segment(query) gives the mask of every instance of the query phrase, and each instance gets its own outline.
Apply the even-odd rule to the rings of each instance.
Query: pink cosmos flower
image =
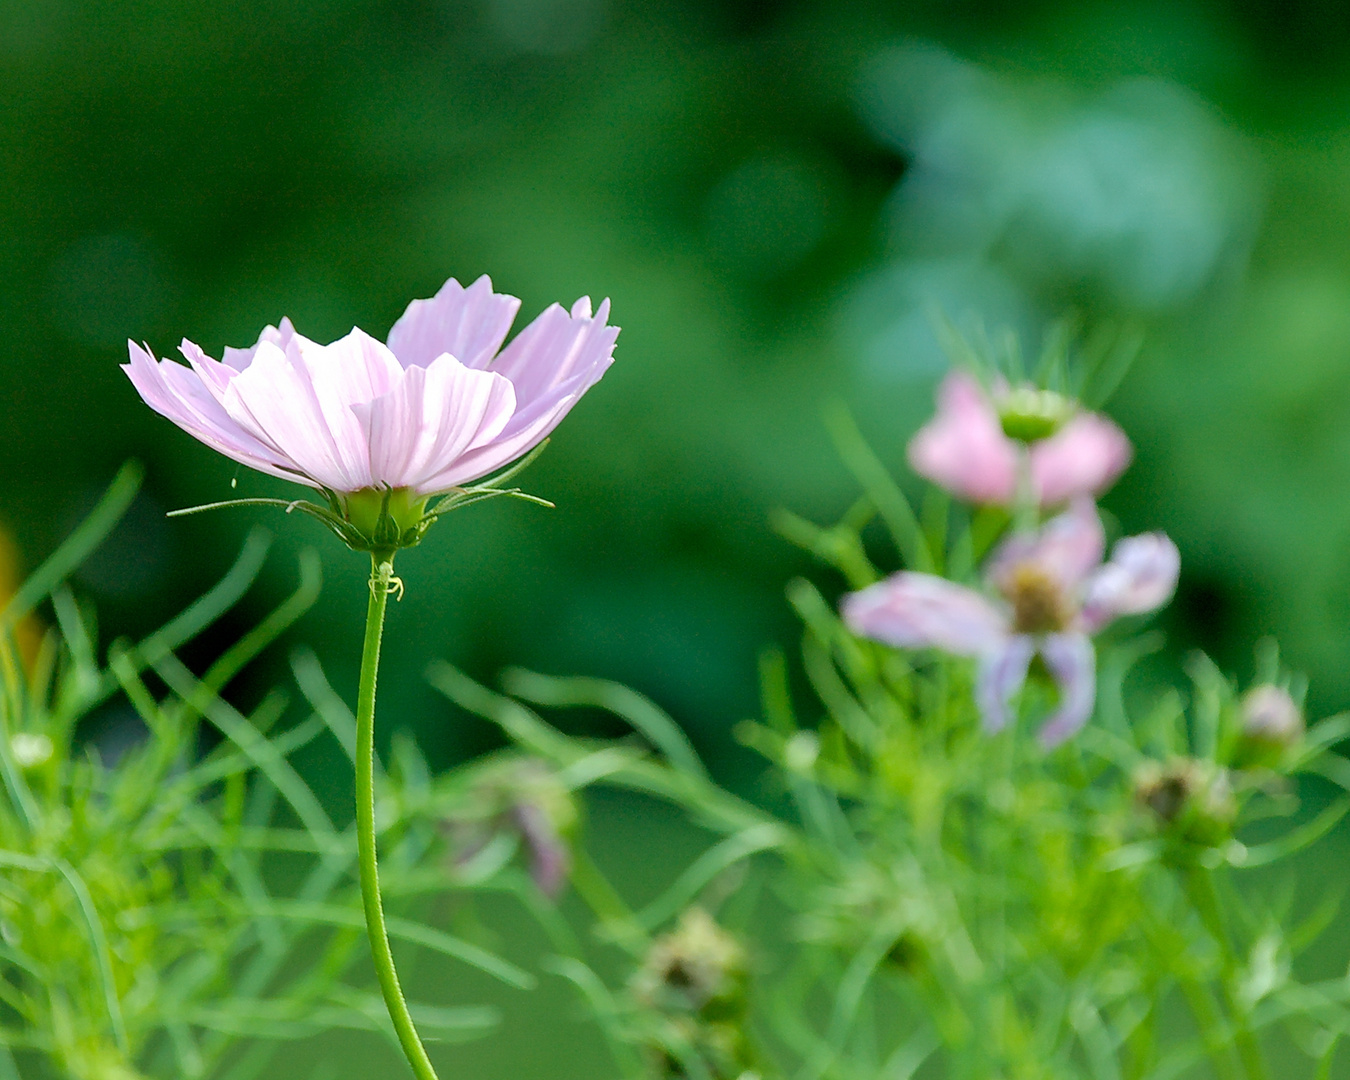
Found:
[[[1129,463],[1132,451],[1127,437],[1114,423],[1099,414],[1073,411],[1073,404],[1059,395],[1000,387],[996,399],[991,397],[971,375],[957,371],[948,375],[939,389],[937,415],[912,438],[908,452],[911,465],[919,474],[973,503],[1007,505],[1017,498],[1019,477],[1024,471],[1038,506],[1056,506],[1083,495],[1097,495],[1109,487]],[[1007,434],[1008,420],[1028,419],[1044,424],[1044,438],[1038,431],[1025,441]],[[1024,401],[1065,415],[1020,417],[1001,415],[1000,405],[1013,414]]]
[[[1035,533],[1013,535],[995,552],[986,574],[994,596],[924,573],[901,572],[844,599],[841,610],[846,624],[857,634],[903,648],[933,648],[978,660],[977,698],[987,731],[997,731],[1009,723],[1012,698],[1024,684],[1031,660],[1038,652],[1060,689],[1060,702],[1039,733],[1047,749],[1069,737],[1086,723],[1095,702],[1095,653],[1090,636],[1121,615],[1148,613],[1165,604],[1176,589],[1180,555],[1171,540],[1159,532],[1121,539],[1104,564],[1105,537],[1094,504],[1084,497]]]
[[[519,307],[519,299],[495,293],[487,275],[465,288],[451,278],[432,299],[412,301],[383,344],[358,329],[325,346],[298,334],[288,320],[264,329],[254,347],[226,350],[218,362],[185,338],[180,349],[189,366],[155,358],[148,348],[129,342],[130,362],[122,367],[146,403],[208,446],[258,471],[336,493],[397,489],[418,498],[455,488],[503,467],[543,440],[610,365],[618,328],[607,325],[608,299],[593,316],[589,298],[578,299],[570,313],[554,303],[501,349]]]

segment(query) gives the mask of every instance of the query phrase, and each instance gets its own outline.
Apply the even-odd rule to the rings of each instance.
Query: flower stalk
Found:
[[[377,677],[385,613],[390,592],[401,592],[402,584],[393,575],[392,552],[372,553],[372,574],[358,690],[355,794],[360,886],[369,942],[379,986],[400,1044],[417,1080],[439,1080],[417,1032],[400,986],[385,925],[378,874],[374,795],[374,719]]]

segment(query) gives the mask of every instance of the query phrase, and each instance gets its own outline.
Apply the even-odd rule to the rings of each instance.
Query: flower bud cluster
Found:
[[[758,1080],[752,1050],[746,1035],[748,1015],[748,975],[745,950],[736,937],[718,925],[706,911],[697,907],[685,911],[673,931],[656,939],[630,983],[631,994],[650,1021],[644,1047],[654,1075],[667,1080],[682,1080],[690,1074],[683,1060],[695,1053],[712,1080]]]

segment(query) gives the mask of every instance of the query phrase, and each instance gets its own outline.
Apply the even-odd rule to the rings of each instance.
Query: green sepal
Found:
[[[516,488],[502,488],[497,486],[517,475],[538,457],[548,442],[546,438],[516,463],[485,482],[430,495],[420,500],[424,504],[440,495],[439,501],[416,521],[406,527],[398,521],[399,514],[391,513],[390,503],[397,489],[383,488],[380,509],[369,532],[364,531],[351,521],[352,510],[341,494],[324,486],[319,489],[328,503],[326,507],[305,499],[288,500],[264,497],[255,497],[227,500],[170,511],[167,516],[176,517],[236,506],[277,506],[289,513],[298,510],[320,521],[354,552],[387,553],[420,544],[431,524],[448,512],[488,499],[505,496],[552,508],[554,503]]]

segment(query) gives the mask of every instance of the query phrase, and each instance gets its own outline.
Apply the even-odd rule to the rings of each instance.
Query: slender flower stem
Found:
[[[399,1042],[417,1080],[439,1080],[415,1028],[397,977],[386,928],[379,887],[374,806],[374,716],[377,674],[385,613],[389,593],[402,587],[392,574],[392,554],[379,553],[372,556],[372,576],[358,691],[356,765],[356,812],[360,881],[367,931],[378,981]]]
[[[1187,892],[1203,923],[1222,953],[1222,970],[1219,982],[1223,1001],[1232,1018],[1234,1046],[1249,1080],[1267,1080],[1268,1074],[1260,1042],[1251,1027],[1247,1009],[1239,999],[1235,986],[1239,961],[1234,952],[1233,944],[1227,931],[1218,894],[1211,875],[1194,868],[1187,876]]]

